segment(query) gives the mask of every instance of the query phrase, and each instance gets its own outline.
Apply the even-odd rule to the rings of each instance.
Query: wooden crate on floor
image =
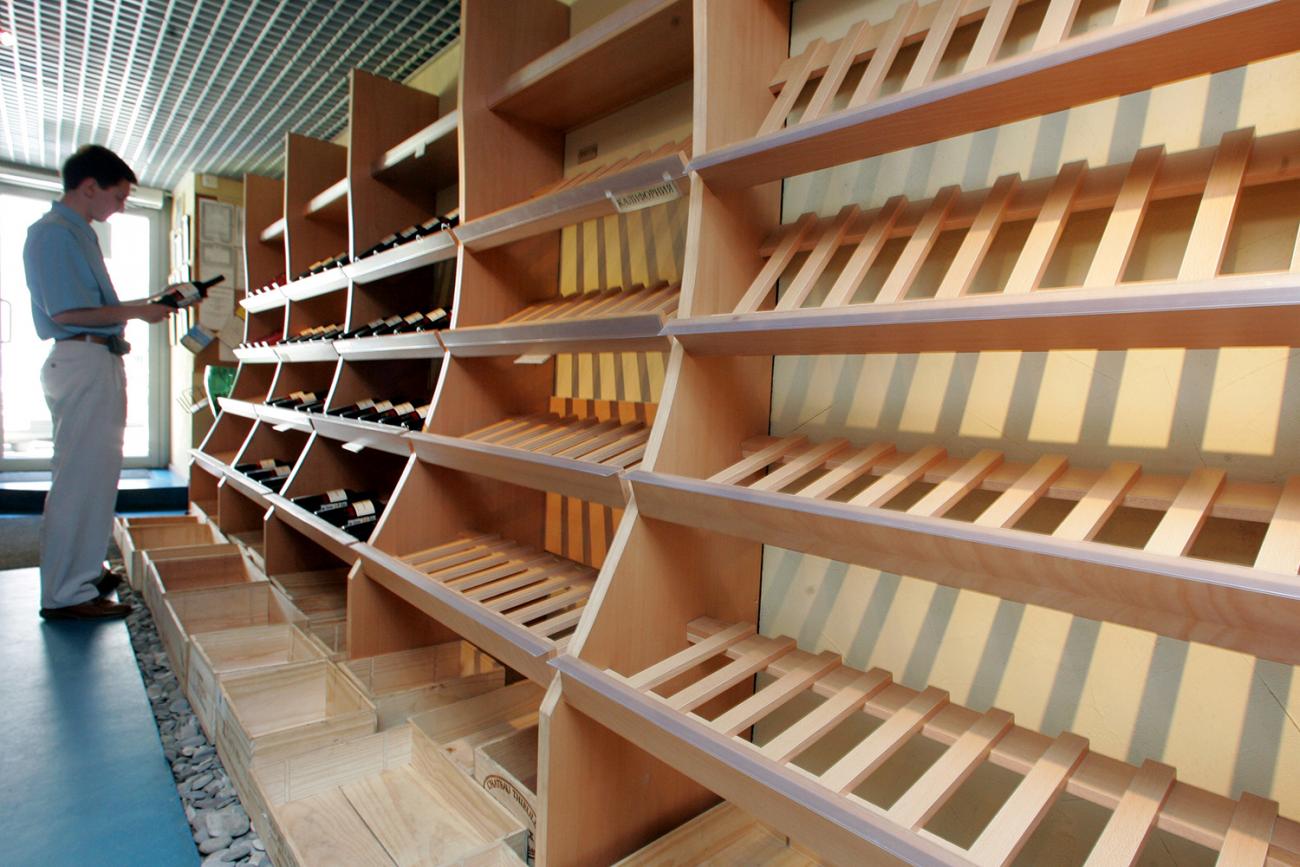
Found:
[[[220,681],[230,674],[300,665],[326,659],[326,650],[297,626],[288,622],[270,625],[250,626],[192,635],[185,683],[188,698],[201,725],[210,738],[215,735],[215,725],[221,702]]]
[[[483,866],[520,863],[526,831],[468,778],[459,772],[421,731],[407,725],[392,730],[275,761],[258,762],[252,776],[267,810],[254,821],[277,865],[421,864]]]
[[[527,826],[532,833],[537,831],[538,726],[534,724],[481,744],[474,750],[474,778],[513,815]]]
[[[163,595],[161,606],[154,608],[155,622],[174,671],[181,683],[185,683],[189,659],[189,636],[197,634],[247,626],[301,622],[304,618],[280,592],[263,581],[202,589],[170,592]]]
[[[112,537],[120,552],[124,561],[129,561],[134,545],[131,539],[130,531],[146,527],[204,523],[202,518],[195,514],[185,514],[181,515],[152,515],[138,516],[116,515],[113,522]]]
[[[144,559],[145,565],[141,590],[146,605],[156,614],[162,610],[163,596],[168,593],[232,585],[265,582],[265,576],[250,565],[233,544],[201,545],[146,551]]]
[[[294,667],[229,675],[220,683],[221,697],[216,727],[216,745],[229,775],[244,799],[256,796],[251,786],[251,772],[256,762],[280,760],[337,742],[373,733],[376,729],[376,714],[373,704],[346,678],[335,664],[323,661]]]
[[[615,867],[645,867],[669,864],[743,864],[752,867],[815,867],[823,862],[795,848],[789,839],[759,822],[729,802],[723,802],[682,825],[618,863]]]
[[[340,665],[344,673],[375,705],[380,729],[385,730],[401,724],[414,714],[474,697],[504,686],[505,670],[497,661],[467,642],[454,641],[447,643],[360,659],[343,661]]]
[[[141,589],[146,573],[144,555],[151,552],[155,553],[167,549],[221,543],[225,540],[217,529],[211,525],[193,520],[145,524],[124,529],[119,543],[130,586],[137,591]]]

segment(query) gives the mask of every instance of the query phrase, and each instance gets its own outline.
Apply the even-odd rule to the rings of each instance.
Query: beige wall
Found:
[[[1235,797],[1244,789],[1278,799],[1285,815],[1300,817],[1300,693],[1291,667],[921,581],[769,548],[764,567],[761,631],[796,636],[807,650],[834,649],[856,667],[883,666],[908,686],[938,685],[977,710],[995,705],[1015,713],[1018,723],[1053,734],[1068,728],[1087,737],[1098,752],[1135,762],[1152,757],[1177,766],[1180,779]],[[1226,350],[892,355],[777,359],[771,432],[893,441],[903,450],[938,441],[957,457],[994,447],[1016,460],[1056,451],[1080,466],[1101,467],[1117,459],[1139,460],[1150,471],[1184,474],[1202,465],[1223,467],[1234,480],[1277,481],[1300,470],[1300,360],[1291,348]],[[1029,179],[1053,174],[1067,161],[1085,159],[1094,166],[1128,161],[1139,146],[1163,143],[1169,153],[1217,143],[1222,133],[1252,124],[1261,135],[1300,127],[1300,56],[1295,55],[792,179],[785,184],[783,221],[809,211],[829,216],[848,202],[874,208],[894,193],[926,199],[947,183],[980,190],[1008,171]],[[1227,269],[1283,269],[1296,240],[1297,184],[1255,196]],[[864,13],[875,22],[893,13],[893,0],[864,4],[835,0],[798,0],[793,11],[795,51],[816,37],[837,38]],[[1183,251],[1193,200],[1153,211],[1154,236],[1138,253],[1129,279],[1168,276]],[[1078,285],[1102,222],[1085,217],[1070,225],[1046,285]],[[1225,523],[1215,530],[1222,553],[1249,543],[1250,527]],[[1085,4],[1084,20],[1106,22],[1114,5]],[[1140,524],[1144,515],[1119,516]]]

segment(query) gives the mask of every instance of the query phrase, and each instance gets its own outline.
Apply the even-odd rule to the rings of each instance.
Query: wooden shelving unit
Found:
[[[462,3],[459,83],[437,95],[354,71],[346,145],[287,136],[285,181],[246,178],[248,284],[279,287],[243,300],[248,342],[441,310],[448,316],[423,332],[240,348],[240,378],[191,468],[191,500],[260,569],[323,657],[348,667],[427,657],[435,647],[472,648],[505,666],[504,685],[414,716],[411,724],[237,773],[278,853],[302,862],[312,799],[297,774],[319,773],[336,807],[359,773],[337,763],[350,750],[422,796],[403,801],[401,827],[356,820],[395,858],[397,833],[465,819],[427,795],[428,756],[451,758],[454,787],[474,778],[530,831],[535,864],[638,863],[1045,863],[1063,797],[1103,816],[1080,864],[1136,863],[1155,839],[1233,864],[1300,864],[1300,826],[1255,793],[1210,791],[1156,761],[1121,761],[1089,748],[1086,726],[1034,724],[977,701],[950,701],[943,678],[891,673],[810,649],[820,635],[764,625],[765,545],[984,595],[1253,656],[1261,664],[1298,665],[1300,475],[1177,465],[1157,450],[1097,459],[1049,441],[1002,442],[939,431],[857,438],[841,418],[852,384],[827,389],[831,434],[773,435],[775,389],[793,357],[1291,346],[1300,330],[1298,246],[1260,266],[1257,201],[1290,202],[1300,177],[1300,132],[1241,128],[1194,149],[1110,145],[1111,163],[1056,162],[1040,153],[1001,178],[977,165],[956,185],[886,199],[862,179],[800,176],[1299,50],[1300,0],[1187,0],[1165,7],[1123,0],[1110,12],[1067,0],[907,0],[881,20],[850,22],[837,39],[800,40],[800,10],[779,0],[738,9],[722,0],[630,0],[594,22],[558,0]],[[265,405],[300,389],[327,395],[326,409],[392,397],[431,407],[419,431]],[[373,490],[390,502],[369,538],[350,537],[290,501],[339,487]],[[1184,218],[1177,268],[1154,276],[1138,268],[1153,213]],[[234,473],[233,465],[273,456],[294,466],[281,495]],[[479,807],[486,858],[522,857],[522,837]],[[991,772],[1011,779],[999,805],[964,808]],[[391,247],[390,238],[442,214],[459,224]],[[219,743],[246,763],[252,736],[236,721]],[[314,262],[343,253],[349,264],[295,280]],[[828,214],[821,200],[841,202],[853,182],[862,202]],[[1289,207],[1268,232],[1291,232],[1300,213]],[[809,204],[781,210],[791,182]]]

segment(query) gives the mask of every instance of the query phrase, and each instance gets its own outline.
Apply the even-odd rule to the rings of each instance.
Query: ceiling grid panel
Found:
[[[0,161],[54,170],[76,146],[93,141],[122,153],[146,185],[171,189],[187,171],[203,171],[237,176],[247,171],[275,175],[282,171],[282,137],[287,130],[331,139],[347,124],[347,73],[353,67],[400,80],[408,76],[458,36],[460,0],[230,0],[5,0],[0,9],[0,25],[15,33],[17,45],[0,48]]]

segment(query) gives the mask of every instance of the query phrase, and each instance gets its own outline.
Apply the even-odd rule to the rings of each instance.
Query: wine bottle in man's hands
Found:
[[[167,287],[155,296],[149,299],[150,303],[160,304],[178,309],[189,307],[200,302],[207,297],[208,290],[225,279],[223,275],[219,275],[209,280],[173,284]]]

